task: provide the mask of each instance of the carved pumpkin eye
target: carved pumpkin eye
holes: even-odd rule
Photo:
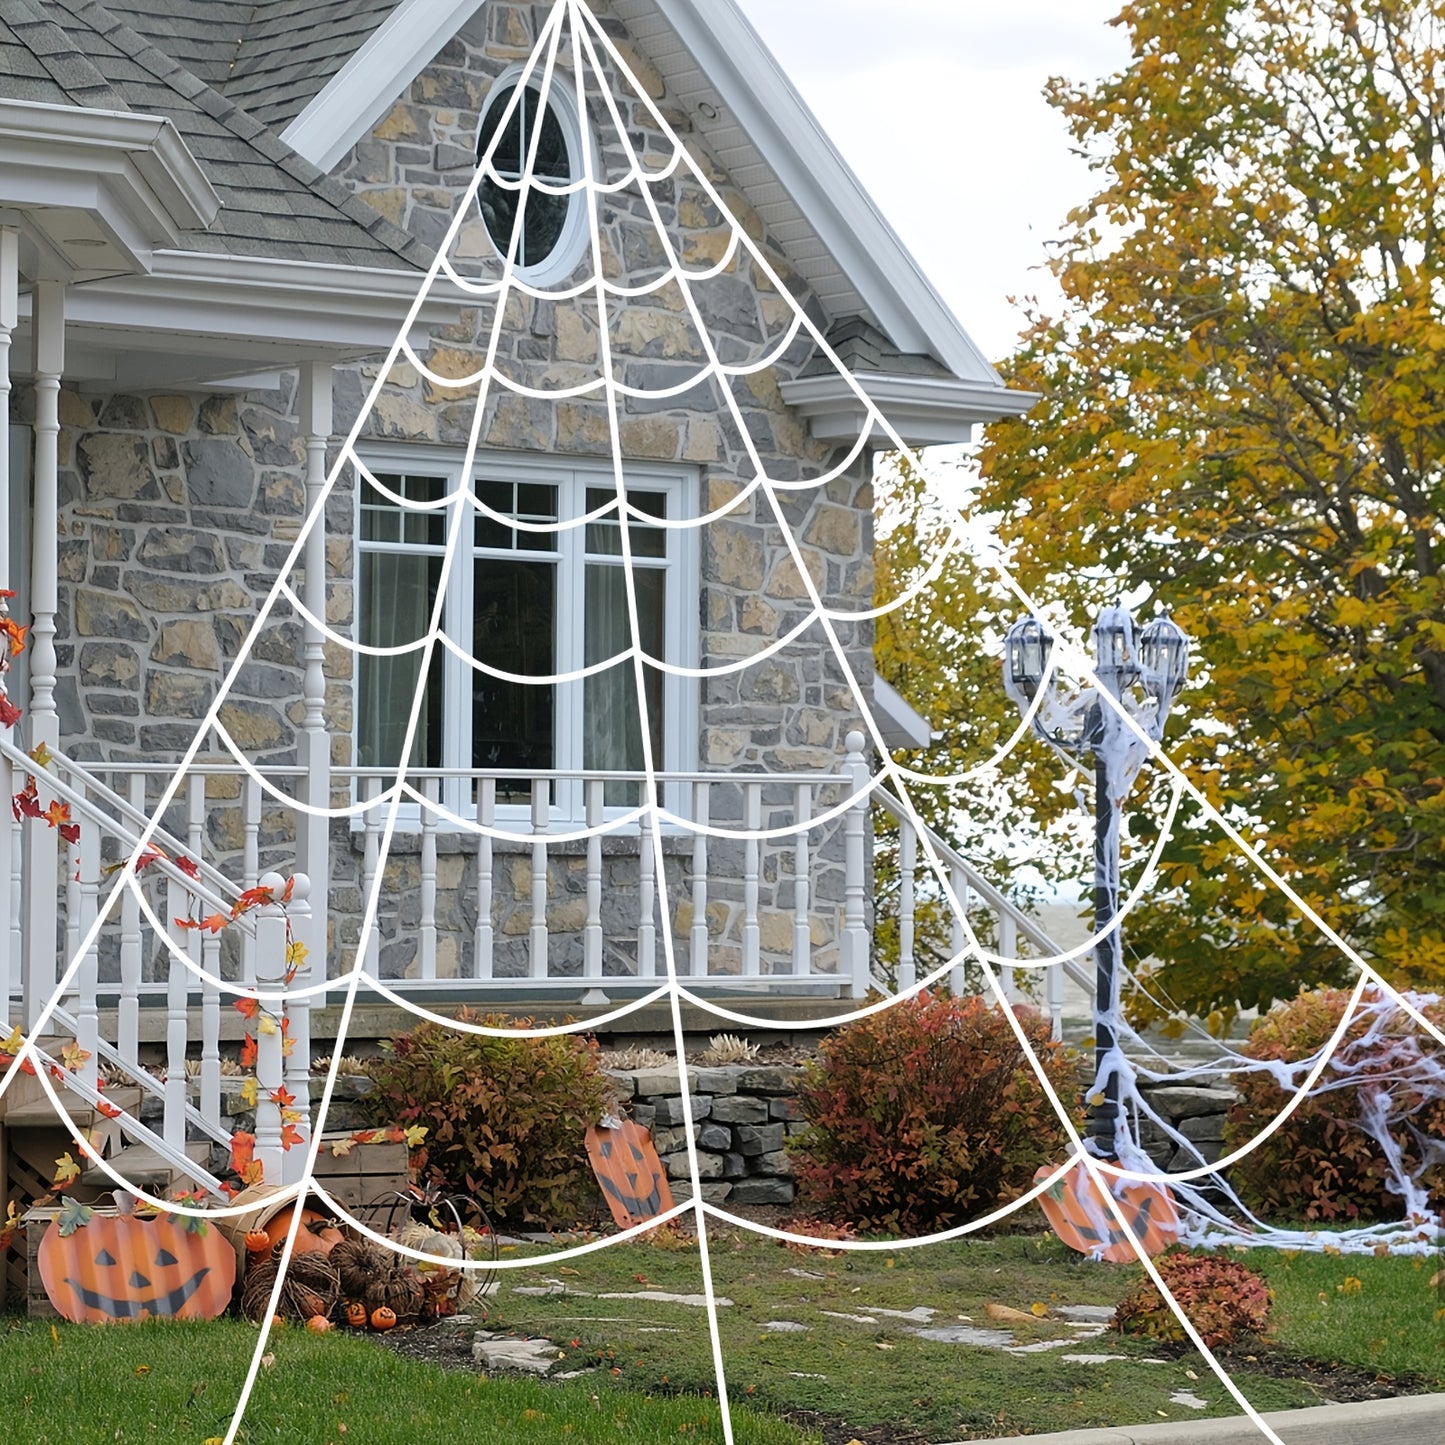
[[[143,1276],[137,1271],[133,1271],[128,1282],[131,1287],[138,1288],[148,1288],[151,1282],[148,1277]]]
[[[155,1264],[160,1267],[173,1266],[179,1263],[178,1259],[166,1249],[162,1248],[158,1253],[155,1260]]]
[[[117,1262],[108,1250],[102,1249],[97,1255],[95,1261],[97,1265],[106,1266],[114,1266]]]

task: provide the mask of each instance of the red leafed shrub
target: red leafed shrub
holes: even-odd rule
[[[585,1152],[585,1131],[606,1112],[611,1088],[599,1067],[596,1040],[572,1034],[540,1038],[483,1036],[428,1023],[388,1044],[387,1055],[367,1068],[378,1087],[368,1101],[378,1123],[427,1126],[426,1145],[412,1157],[417,1168],[440,1184],[478,1199],[496,1224],[558,1226],[595,1214],[601,1195]],[[461,1011],[460,1021],[497,1028],[528,1028],[532,1021]]]
[[[1382,1083],[1387,1083],[1392,1096],[1385,1122],[1408,1171],[1420,1168],[1422,1140],[1445,1138],[1445,1099],[1439,1095],[1440,1048],[1406,1014],[1366,993],[1362,1005],[1369,1017],[1356,1017],[1312,1097],[1306,1098],[1281,1128],[1231,1168],[1230,1177],[1244,1201],[1264,1214],[1307,1221],[1399,1219],[1404,1205],[1385,1185],[1389,1176],[1383,1147],[1363,1126],[1366,1103],[1380,1100]],[[1243,1051],[1251,1058],[1296,1063],[1310,1058],[1326,1045],[1343,1016],[1351,994],[1345,990],[1315,990],[1278,1006],[1257,1022]],[[1234,1076],[1240,1097],[1225,1123],[1225,1146],[1230,1150],[1249,1144],[1284,1107],[1291,1096],[1267,1072]],[[1424,1174],[1424,1184],[1438,1206],[1445,1198],[1445,1164],[1438,1163]],[[1438,1026],[1445,1026],[1445,1005],[1437,1004],[1421,1010]],[[1432,1073],[1436,1079],[1434,1097],[1426,1086]]]
[[[925,993],[834,1031],[806,1072],[799,1099],[807,1127],[791,1141],[800,1200],[824,1215],[860,1226],[911,1233],[929,1232],[962,1223],[1026,1191],[1040,1164],[1063,1157],[1067,1138],[1005,1015],[978,997],[955,998]],[[1030,1009],[1017,1015],[1051,1082],[1067,1105],[1075,1104],[1080,1081],[1077,1058],[1050,1039],[1049,1024]]]
[[[1241,1336],[1261,1336],[1265,1333],[1273,1298],[1264,1278],[1235,1261],[1216,1256],[1173,1252],[1158,1256],[1154,1262],[1163,1281],[1204,1342],[1210,1348],[1231,1344]],[[1180,1343],[1188,1339],[1183,1327],[1148,1275],[1134,1285],[1118,1306],[1110,1327],[1121,1333],[1143,1335],[1160,1341]]]

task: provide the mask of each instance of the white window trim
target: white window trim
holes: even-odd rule
[[[557,485],[564,516],[581,516],[587,487],[616,488],[612,463],[590,458],[561,458],[487,450],[477,451],[472,475],[485,479]],[[702,623],[693,600],[700,596],[699,528],[669,528],[668,599],[663,626],[667,661],[683,667],[699,667]],[[557,686],[553,770],[564,775],[554,791],[550,822],[554,828],[580,827],[585,821],[585,799],[580,780],[583,764],[581,681]],[[653,761],[659,772],[688,774],[698,772],[701,680],[666,672],[664,679],[663,759]],[[559,534],[557,552],[517,552],[515,558],[558,561],[558,626],[568,631],[560,655],[567,660],[569,646],[577,655],[557,672],[580,668],[584,625],[585,525]],[[359,459],[375,476],[393,473],[444,476],[453,487],[465,460],[465,451],[403,444],[375,444],[358,448]],[[462,659],[446,652],[443,715],[443,767],[468,767],[471,754],[470,669]],[[669,508],[669,521],[697,516],[699,475],[697,467],[628,461],[624,468],[629,483],[664,485],[678,506]],[[454,565],[448,585],[447,614],[470,618],[473,568]],[[362,617],[361,557],[370,547],[361,540],[362,485],[355,487],[353,527],[353,578],[357,632]],[[524,832],[531,830],[530,806],[497,803],[497,826]],[[659,802],[670,811],[686,817],[692,802],[687,783],[668,783]],[[443,804],[465,818],[474,813],[458,782],[443,791]],[[420,828],[420,807],[404,804],[397,815],[402,828]],[[352,677],[353,719],[359,712],[360,657]],[[629,810],[609,806],[609,819]],[[358,731],[354,726],[352,738],[354,766]]]
[[[591,232],[587,194],[581,188],[568,196],[568,213],[558,240],[548,259],[536,266],[515,265],[514,272],[519,278],[539,288],[565,283],[585,257]],[[575,89],[559,56],[547,100],[557,117],[567,146],[570,176],[575,183],[588,173],[584,168],[584,144],[591,153],[591,175],[600,175],[600,159],[590,125],[583,129]],[[478,163],[481,158],[481,141],[499,97],[525,74],[528,66],[520,63],[503,72],[491,85],[480,112],[475,149]],[[506,239],[493,237],[483,220],[483,227],[501,259],[505,260]],[[527,88],[540,100],[541,72]],[[480,215],[480,194],[474,202]]]

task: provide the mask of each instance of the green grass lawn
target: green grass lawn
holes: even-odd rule
[[[909,1426],[935,1441],[1232,1414],[1238,1408],[1202,1360],[1110,1333],[1083,1341],[1057,1315],[1061,1304],[1113,1305],[1137,1275],[1136,1267],[1093,1264],[1067,1251],[1050,1234],[981,1239],[911,1250],[830,1257],[790,1250],[750,1234],[722,1234],[711,1242],[719,1315],[738,1445],[817,1445],[817,1440],[775,1417],[787,1410],[813,1410],[858,1426]],[[648,1445],[654,1441],[722,1442],[705,1310],[685,1304],[604,1296],[703,1291],[698,1248],[638,1244],[559,1264],[539,1263],[503,1273],[486,1328],[551,1339],[578,1380],[540,1383],[418,1363],[353,1334],[311,1336],[294,1327],[276,1332],[240,1438],[244,1445],[425,1445],[454,1440],[471,1445],[574,1440],[581,1445]],[[5,1321],[0,1391],[0,1439],[47,1445],[145,1441],[196,1445],[225,1433],[257,1335],[243,1322],[89,1328]],[[1394,1258],[1330,1258],[1259,1250],[1240,1257],[1267,1276],[1276,1295],[1274,1346],[1286,1354],[1445,1385],[1445,1332],[1431,1262]],[[1065,1348],[1019,1355],[920,1338],[916,1322],[889,1313],[932,1308],[929,1328],[969,1325],[1009,1330],[1018,1346],[1069,1338]],[[1320,1403],[1319,1391],[1300,1379],[1240,1376],[1247,1397],[1262,1411]],[[1002,1325],[988,1317],[987,1305],[1048,1308],[1050,1317]],[[1072,1363],[1065,1354],[1119,1356],[1105,1363]],[[1208,1402],[1198,1411],[1171,1398],[1182,1391]]]
[[[717,1402],[700,1398],[649,1398],[605,1380],[548,1384],[441,1369],[399,1358],[367,1339],[336,1333],[317,1337],[289,1327],[272,1335],[273,1364],[260,1375],[238,1439],[245,1445],[440,1445],[451,1440],[463,1445],[549,1445],[562,1440],[582,1445],[723,1444]],[[257,1336],[254,1328],[240,1321],[89,1327],[11,1320],[3,1322],[3,1366],[0,1370],[0,1438],[15,1445],[131,1445],[198,1445],[226,1434]],[[738,1445],[817,1445],[817,1438],[746,1409],[733,1415]]]

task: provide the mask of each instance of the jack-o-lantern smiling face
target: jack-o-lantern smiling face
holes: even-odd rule
[[[64,1317],[76,1322],[136,1321],[147,1318],[212,1319],[228,1306],[235,1278],[235,1253],[215,1228],[193,1233],[164,1215],[148,1221],[131,1216],[97,1217],[65,1238],[53,1225],[42,1240],[38,1253],[41,1276],[52,1304]]]

